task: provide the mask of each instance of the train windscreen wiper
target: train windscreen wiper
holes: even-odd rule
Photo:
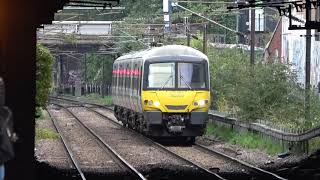
[[[186,82],[184,77],[181,75],[180,74],[180,79],[182,79],[185,84],[191,89],[189,90],[192,90],[191,86]]]
[[[166,86],[169,81],[170,80],[171,80],[173,76],[171,74],[162,86],[161,89],[162,89]]]

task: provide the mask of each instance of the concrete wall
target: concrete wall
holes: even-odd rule
[[[306,34],[306,30],[288,30],[289,22],[288,18],[283,17],[282,24],[282,47],[281,57],[285,62],[292,63],[294,69],[298,74],[298,82],[304,85],[305,79],[305,64],[306,42],[306,38],[304,37]],[[311,60],[311,85],[316,87],[320,81],[320,41],[316,41],[314,36],[312,37]],[[312,35],[314,35],[316,31],[312,30]]]

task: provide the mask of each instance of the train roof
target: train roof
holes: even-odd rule
[[[187,46],[179,45],[166,45],[166,46],[151,48],[146,50],[134,52],[127,54],[118,58],[116,61],[122,61],[120,60],[130,59],[141,58],[144,60],[153,58],[157,57],[170,56],[185,56],[194,57],[202,59],[208,60],[207,56],[201,52],[193,48]]]

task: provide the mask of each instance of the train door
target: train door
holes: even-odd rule
[[[119,90],[120,76],[119,74],[120,66],[118,62],[116,65],[116,81],[115,92],[115,96],[117,104],[121,103],[119,101]]]
[[[124,75],[125,75],[125,89],[124,93],[125,103],[125,107],[129,109],[130,109],[129,94],[130,79],[129,70],[130,72],[129,65],[129,61],[126,61],[125,64],[126,67]]]
[[[132,97],[133,109],[136,113],[138,111],[137,104],[138,106],[137,98],[138,98],[137,94],[138,84],[138,77],[137,73],[138,69],[138,65],[137,61],[134,61],[133,68],[133,73],[132,80],[133,78],[132,88]]]
[[[119,81],[118,90],[118,94],[117,98],[119,102],[119,105],[123,107],[123,72],[122,74],[123,70],[123,66],[122,62],[119,62],[119,67],[120,65],[119,70]]]
[[[112,78],[112,82],[111,91],[113,104],[117,104],[116,99],[116,94],[117,90],[116,92],[117,82],[117,66],[115,62],[113,65]]]
[[[125,81],[126,83],[125,74],[125,68],[126,70],[125,62],[122,62],[122,70],[121,74],[122,78],[122,82],[121,87],[122,87],[121,92],[121,101],[122,107],[126,107],[125,98]]]
[[[143,112],[142,109],[141,92],[142,88],[142,82],[143,78],[142,80],[143,74],[143,59],[139,59],[138,64],[138,80],[137,95],[137,104],[138,112],[142,113]]]
[[[134,110],[134,107],[132,99],[133,92],[132,94],[133,84],[133,62],[131,59],[129,62],[129,82],[130,80],[128,91],[129,106],[131,110]]]

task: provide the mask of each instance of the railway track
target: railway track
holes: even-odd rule
[[[275,179],[284,180],[285,178],[273,173],[254,166],[250,164],[227,155],[209,148],[196,143],[196,144],[190,147],[195,148],[203,152],[217,156],[226,160],[226,161],[230,161],[235,164],[237,164],[249,171],[253,176],[251,179]],[[138,133],[131,129],[127,129],[129,130],[144,138],[148,139],[149,142],[154,144],[163,150],[182,160],[191,164],[195,167],[196,167],[200,170],[207,173],[216,178],[221,179],[226,179],[213,170],[202,166],[198,163],[193,162],[184,157],[183,157],[169,148],[158,143]],[[81,104],[83,105],[81,106],[85,107],[91,111],[108,120],[114,124],[121,126],[121,123],[120,123],[101,113],[96,110],[95,111],[95,107],[102,108],[107,110],[112,113],[113,109],[114,108],[91,103],[85,103],[86,105]],[[63,100],[64,100],[78,104],[84,103],[78,101],[61,98],[58,99]]]
[[[262,177],[258,179],[264,178],[265,179],[275,179],[284,180],[286,179],[276,174],[265,170],[257,167],[245,162],[228,155],[225,154],[210,148],[204,146],[197,143],[195,143],[194,147],[202,151],[204,151],[210,153],[214,155],[217,155],[223,158],[230,160],[234,162],[242,165],[248,168],[253,172],[261,176]]]
[[[249,171],[254,174],[253,178],[262,179],[267,179],[284,180],[286,179],[276,174],[262,169],[245,162],[215,150],[209,148],[204,146],[197,143],[196,142],[194,146],[193,144],[190,148],[195,148],[206,153],[210,154],[214,156],[219,156],[227,161],[231,161],[236,164],[238,164],[243,167],[248,171]],[[169,151],[180,158],[182,158],[190,162],[191,161],[175,152],[171,150],[167,147],[160,144],[150,139],[152,142],[158,144],[162,148]],[[213,171],[217,171],[214,169],[212,170],[204,167],[198,164],[196,165],[200,166],[203,170],[212,172]],[[114,121],[108,117],[94,110],[92,110],[104,117],[109,119],[114,122]],[[112,111],[112,109],[107,108],[107,110]],[[119,124],[120,123],[116,122],[115,123]],[[224,178],[220,176],[223,180]],[[194,162],[192,162],[192,163],[196,163]]]
[[[99,145],[102,145],[103,149],[107,154],[111,156],[111,157],[117,164],[117,165],[123,169],[131,175],[128,179],[137,179],[146,180],[147,178],[145,177],[130,164],[123,158],[109,145],[96,133],[90,128],[86,125],[76,116],[67,108],[70,107],[74,107],[76,106],[71,106],[65,107],[59,104],[53,103],[51,103],[62,108],[66,111],[76,120],[77,120],[78,125],[79,123],[84,130],[91,136],[96,140]],[[81,177],[81,179],[85,180],[86,178],[80,166],[78,161],[75,157],[64,136],[56,122],[55,118],[53,118],[49,110],[48,112],[50,117],[53,122],[55,127],[60,135],[63,143],[73,164],[76,168],[78,172]]]
[[[170,150],[164,146],[140,134],[133,130],[128,128],[128,130],[134,133],[142,138],[146,139],[149,143],[153,144],[159,148],[163,151],[170,154],[176,158],[189,164],[194,167],[195,167],[200,170],[212,177],[213,177],[216,179],[226,180],[226,179],[214,172],[200,165],[185,158],[174,152]],[[108,120],[114,124],[118,126],[122,126],[120,123],[115,121],[107,116],[106,116],[99,112],[89,107],[85,107],[88,109],[102,117]],[[108,110],[110,110],[109,108]]]
[[[73,153],[67,143],[67,141],[65,137],[59,127],[55,119],[51,114],[49,110],[47,110],[48,113],[51,120],[52,120],[54,127],[60,136],[61,137],[61,141],[63,145],[63,146],[67,152],[67,154],[73,165],[76,169],[82,180],[86,180],[86,178],[83,172],[82,171],[78,161],[75,157]]]
[[[176,153],[175,153],[164,146],[142,135],[131,129],[127,129],[127,128],[125,129],[136,135],[140,138],[144,139],[144,140],[160,149],[162,151],[169,154],[177,159],[178,159],[183,162],[184,162],[195,168],[199,171],[202,171],[203,174],[206,174],[206,177],[208,177],[211,179],[215,179],[226,180],[226,179],[214,172],[204,167],[181,156]],[[122,125],[118,122],[117,122],[110,118],[95,110],[91,107],[83,106],[83,107],[107,120],[113,124],[117,126],[122,127]],[[93,104],[88,104],[91,106],[96,106]],[[107,109],[111,111],[113,110],[109,109]],[[76,102],[74,103],[78,103],[80,102]],[[97,106],[100,108],[102,107]]]

